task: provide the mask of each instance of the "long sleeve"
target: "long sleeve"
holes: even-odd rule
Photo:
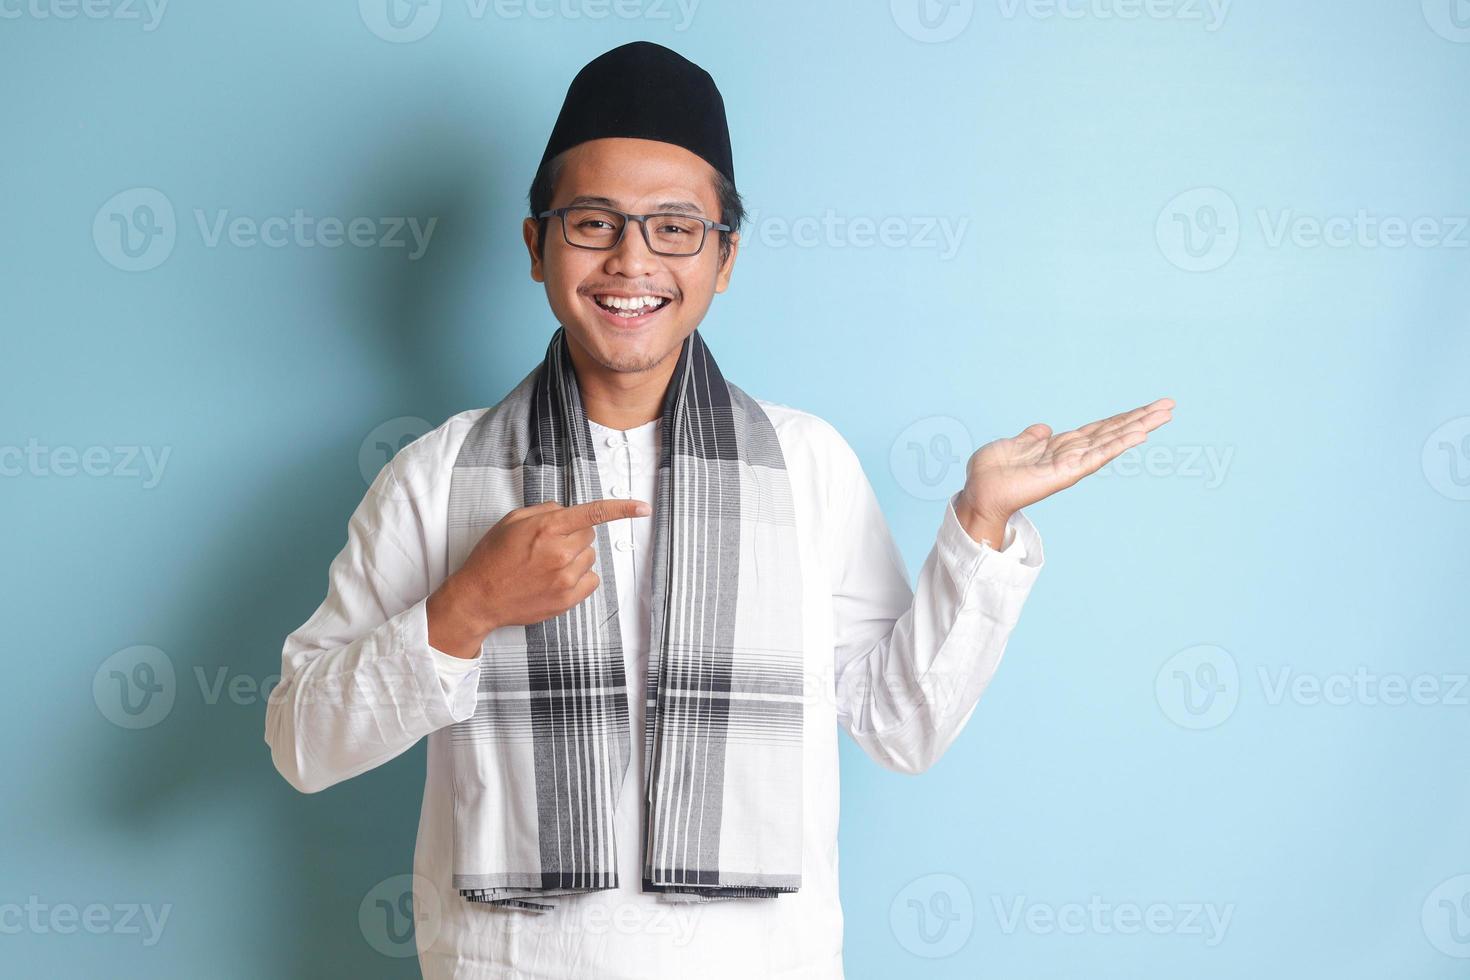
[[[837,712],[842,725],[871,758],[888,768],[905,773],[921,773],[939,759],[963,729],[998,666],[1020,611],[1044,560],[1040,536],[1023,513],[1013,515],[1007,527],[1005,548],[999,552],[971,538],[957,518],[950,498],[936,540],[921,569],[916,588],[911,589],[905,564],[862,467],[850,448],[842,455],[847,473],[834,482],[834,493],[847,495],[846,518],[835,523],[833,602]],[[840,496],[833,499],[834,513],[844,507]]]
[[[444,660],[458,660],[429,646],[425,602],[433,587],[419,490],[408,491],[395,472],[409,457],[403,454],[384,467],[349,521],[346,545],[330,564],[327,596],[307,622],[287,637],[282,654],[281,680],[268,702],[265,734],[275,766],[291,785],[302,792],[315,792],[389,761],[431,732],[470,716],[475,706],[478,659],[445,665]]]

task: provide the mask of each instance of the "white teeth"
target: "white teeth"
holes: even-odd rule
[[[600,305],[607,308],[628,311],[640,311],[646,308],[661,306],[666,301],[662,298],[650,295],[628,298],[607,296],[595,297],[595,301]]]

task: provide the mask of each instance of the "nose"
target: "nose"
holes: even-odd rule
[[[620,242],[614,249],[608,251],[604,269],[610,275],[622,275],[628,277],[634,277],[646,275],[660,268],[660,257],[650,250],[643,234],[641,223],[629,219]]]

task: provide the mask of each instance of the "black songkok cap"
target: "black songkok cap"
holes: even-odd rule
[[[542,165],[567,149],[592,139],[619,137],[648,139],[678,145],[701,157],[734,184],[734,168],[723,100],[711,74],[672,50],[652,42],[640,41],[619,46],[601,55],[583,67],[572,82],[542,158]]]

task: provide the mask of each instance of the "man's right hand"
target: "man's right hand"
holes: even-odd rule
[[[595,591],[601,580],[592,569],[596,562],[595,525],[618,519],[648,516],[652,507],[642,500],[604,499],[567,507],[554,500],[510,511],[484,534],[459,570],[450,575],[427,600],[429,643],[434,648],[468,660],[477,656],[484,639],[491,631],[506,625],[527,625],[542,622],[570,609]]]

